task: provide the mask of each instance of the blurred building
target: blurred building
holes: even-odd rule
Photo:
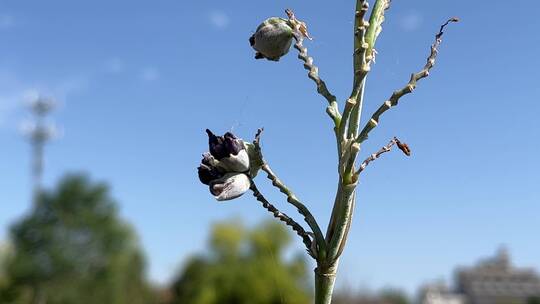
[[[540,276],[533,269],[525,268],[517,268],[512,265],[507,249],[501,248],[494,257],[483,260],[473,267],[467,267],[459,268],[456,272],[456,292],[466,295],[468,304],[494,304],[501,303],[526,304],[529,299],[540,296]]]
[[[475,265],[470,267],[461,267],[456,270],[455,275],[455,288],[452,292],[445,284],[438,283],[427,285],[420,290],[420,304],[524,304],[533,303],[532,299],[540,297],[540,276],[534,269],[528,268],[518,268],[513,266],[507,250],[501,247],[495,256],[482,260]]]
[[[438,284],[427,285],[421,289],[421,297],[420,304],[464,304],[466,303],[464,295],[455,293],[450,291],[447,285],[443,283],[436,283]]]

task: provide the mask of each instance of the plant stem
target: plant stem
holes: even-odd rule
[[[354,106],[350,115],[350,119],[348,122],[348,137],[356,137],[362,109],[363,99],[363,93],[365,85],[365,78],[369,70],[369,64],[366,60],[366,53],[369,46],[365,39],[367,28],[369,23],[363,19],[367,11],[369,6],[367,1],[363,0],[357,0],[355,13],[354,38],[353,75],[354,73],[353,89],[349,99],[354,101]]]
[[[258,201],[262,203],[263,207],[273,214],[273,216],[292,228],[302,239],[305,245],[308,252],[312,257],[316,257],[316,252],[312,252],[312,243],[311,239],[308,234],[300,224],[295,221],[290,217],[286,214],[282,212],[278,209],[265,198],[263,194],[259,191],[254,181],[252,179],[250,189],[252,191],[254,196]]]
[[[332,300],[332,296],[336,277],[338,263],[337,261],[330,266],[320,265],[315,269],[315,304],[330,304]]]
[[[327,100],[328,104],[326,111],[329,116],[330,116],[334,123],[334,127],[337,129],[341,121],[341,114],[338,108],[338,105],[336,97],[330,93],[327,87],[325,82],[320,78],[318,71],[318,67],[314,65],[313,58],[308,55],[307,48],[303,46],[303,38],[301,35],[295,34],[295,38],[296,42],[294,47],[299,53],[298,58],[304,62],[304,68],[309,71],[307,76],[316,83],[317,88],[317,92],[321,95]]]
[[[334,205],[334,213],[331,220],[335,222],[331,222],[328,228],[326,237],[328,244],[327,261],[332,263],[339,258],[339,253],[341,252],[347,238],[351,219],[352,221],[353,208],[356,196],[354,194],[356,188],[356,184],[345,184],[342,179],[338,187],[338,191]]]
[[[376,40],[382,29],[382,23],[384,22],[384,18],[385,10],[389,9],[390,1],[388,0],[376,0],[371,13],[369,20],[369,26],[366,33],[365,38],[368,44],[368,48],[366,52],[366,56],[368,61],[372,61],[374,56],[374,49]]]
[[[315,256],[321,259],[326,259],[326,242],[319,226],[314,217],[309,210],[276,175],[265,160],[263,156],[260,144],[260,138],[262,133],[262,129],[259,129],[253,142],[257,154],[261,164],[262,164],[261,169],[267,174],[267,178],[272,181],[272,185],[279,189],[281,193],[285,194],[289,203],[296,207],[299,213],[303,215],[306,222],[309,225],[313,232],[317,249],[317,253]],[[311,248],[307,249],[311,251]]]
[[[459,19],[454,17],[449,19],[441,26],[439,31],[435,36],[435,40],[430,49],[430,54],[422,70],[416,73],[411,74],[409,82],[402,88],[393,92],[390,98],[381,105],[372,115],[370,120],[366,124],[356,139],[357,143],[361,143],[367,139],[369,134],[379,123],[380,116],[389,109],[397,105],[402,97],[412,92],[416,87],[418,81],[429,76],[430,71],[433,67],[438,53],[438,49],[441,43],[445,27],[450,23],[459,21]]]

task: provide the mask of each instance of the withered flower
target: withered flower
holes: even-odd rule
[[[245,193],[249,189],[251,182],[249,178],[246,174],[240,173],[227,173],[222,177],[218,179],[214,180],[209,183],[210,191],[218,201],[223,201],[235,199]]]
[[[411,154],[411,150],[407,144],[402,142],[398,140],[396,143],[398,147],[405,155],[410,156]]]
[[[243,141],[230,132],[225,133],[223,136],[217,136],[208,129],[205,129],[209,137],[209,148],[212,159],[208,156],[206,156],[208,164],[213,166],[223,172],[244,172],[248,170],[250,166],[249,157],[244,145]]]

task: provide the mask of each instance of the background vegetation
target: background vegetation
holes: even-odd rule
[[[78,175],[65,177],[54,190],[40,193],[31,211],[11,227],[10,233],[13,250],[11,256],[4,256],[3,283],[0,299],[5,303],[115,303],[148,303],[152,300],[149,286],[145,279],[145,263],[143,254],[130,227],[118,217],[115,201],[110,197],[108,187],[102,183],[93,183],[86,177]]]
[[[269,220],[251,228],[245,226],[237,219],[215,224],[211,230],[206,251],[195,254],[187,260],[169,286],[153,286],[146,279],[144,254],[131,227],[118,216],[117,202],[112,198],[107,184],[92,181],[85,175],[68,175],[62,179],[54,189],[42,192],[29,212],[13,224],[10,230],[10,244],[0,244],[0,303],[27,304],[100,304],[104,303],[121,304],[267,304],[282,303],[305,304],[312,302],[311,266],[307,264],[302,252],[295,252],[290,249],[292,237],[288,230],[278,222]],[[336,303],[363,303],[367,300],[384,299],[386,303],[408,303],[402,293],[393,290],[369,297],[361,295],[344,294],[336,299]]]

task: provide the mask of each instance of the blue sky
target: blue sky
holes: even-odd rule
[[[352,79],[351,56],[353,1],[191,1],[38,1],[0,0],[0,240],[7,238],[7,227],[29,209],[29,148],[17,129],[27,117],[21,100],[36,91],[54,97],[62,104],[52,117],[65,134],[46,147],[45,185],[52,186],[65,172],[87,172],[93,179],[110,182],[114,197],[119,201],[122,216],[134,225],[147,252],[151,279],[164,283],[178,270],[185,257],[204,248],[210,223],[237,216],[249,225],[271,217],[248,196],[235,201],[217,204],[197,179],[195,169],[206,146],[205,127],[221,133],[231,129],[240,136],[250,139],[258,127],[266,127],[263,143],[267,159],[278,174],[302,198],[325,227],[328,220],[336,186],[335,145],[324,104],[293,52],[279,63],[254,60],[247,40],[259,22],[290,7],[308,23],[314,41],[305,43],[333,93],[343,100],[348,96]],[[405,84],[410,73],[422,67],[438,26],[450,16],[458,16],[463,20],[447,29],[437,63],[429,78],[420,83],[416,92],[403,98],[399,106],[387,113],[362,150],[365,157],[396,135],[412,146],[413,156],[405,159],[400,153],[389,153],[366,170],[360,185],[355,220],[341,265],[338,286],[377,288],[389,284],[411,289],[427,280],[449,277],[454,266],[473,263],[477,258],[492,254],[500,244],[507,244],[517,265],[540,267],[540,244],[538,236],[540,218],[539,155],[540,144],[540,88],[538,81],[540,43],[537,1],[496,2],[415,0],[393,2],[377,47],[379,54],[368,80],[364,118],[375,109],[395,90]],[[294,215],[282,198],[267,186],[261,186],[272,200]],[[259,185],[267,182],[260,176]]]

